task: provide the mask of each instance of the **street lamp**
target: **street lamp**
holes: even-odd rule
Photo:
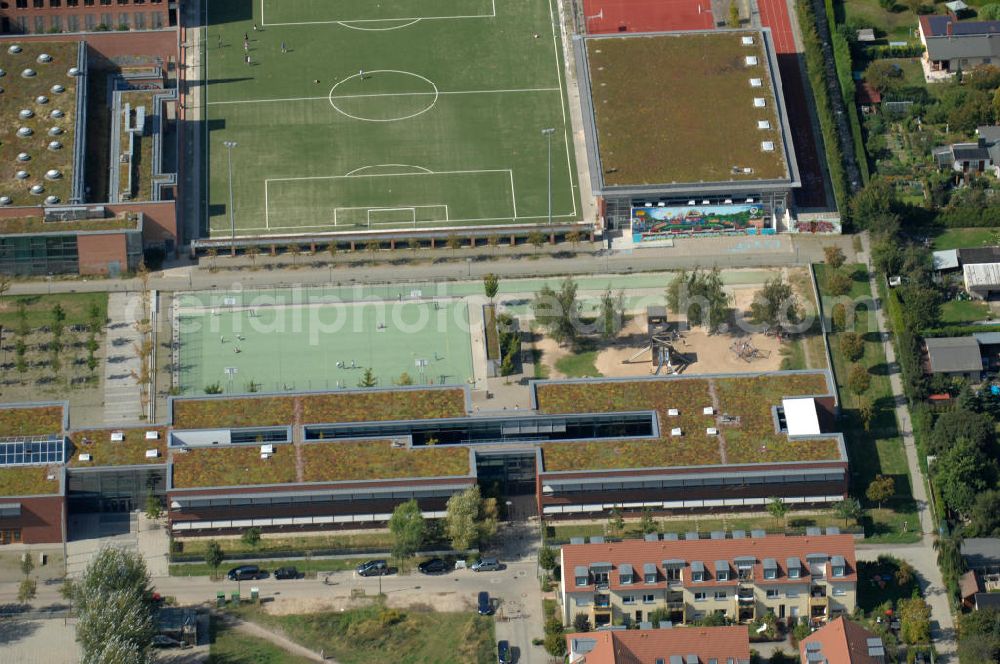
[[[227,148],[228,156],[228,175],[229,197],[229,213],[231,229],[231,255],[234,256],[236,251],[235,244],[235,226],[233,202],[232,164],[232,149],[238,146],[238,142],[227,140],[222,143]]]
[[[555,131],[555,128],[545,128],[541,130],[543,135],[547,137],[548,157],[548,224],[552,225],[552,137]]]

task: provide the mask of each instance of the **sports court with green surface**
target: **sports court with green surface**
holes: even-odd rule
[[[547,223],[549,139],[541,130],[552,127],[552,215],[555,222],[579,221],[575,170],[555,0],[523,0],[499,3],[494,0],[268,0],[232,2],[208,1],[204,46],[208,236],[230,236],[228,148],[223,143],[231,140],[233,213],[236,235],[303,234]]]
[[[251,391],[278,392],[293,390],[329,390],[357,387],[367,368],[371,368],[380,386],[391,386],[405,371],[416,384],[464,384],[474,377],[468,306],[461,300],[437,300],[328,303],[284,302],[269,298],[227,300],[240,304],[220,307],[198,305],[195,300],[181,301],[175,312],[179,382],[183,395],[203,394],[207,386],[217,384],[227,393],[246,393]]]

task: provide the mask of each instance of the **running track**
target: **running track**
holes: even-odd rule
[[[779,67],[798,165],[803,185],[796,193],[796,201],[800,207],[821,207],[826,205],[825,185],[803,85],[798,52],[795,45],[788,8],[786,0],[756,0],[762,24],[771,30]]]

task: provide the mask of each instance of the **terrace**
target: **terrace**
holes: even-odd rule
[[[790,180],[782,129],[783,124],[768,51],[759,31],[702,33],[694,32],[586,38],[584,44],[591,98],[602,177],[606,186],[668,185],[672,183]],[[747,56],[756,58],[756,64],[747,64]],[[771,142],[769,151],[761,144]]]
[[[270,396],[215,399],[178,399],[173,402],[173,423],[175,428],[192,429],[290,425],[296,422],[296,412],[301,412],[301,423],[325,423],[458,417],[466,414],[464,389],[459,388],[448,389],[382,390],[352,391],[294,396]]]
[[[64,203],[70,201],[75,177],[73,161],[76,136],[77,105],[76,100],[79,77],[68,76],[68,69],[77,66],[77,42],[28,42],[16,44],[22,50],[16,53],[9,51],[15,44],[8,40],[0,52],[0,68],[6,72],[2,79],[3,111],[0,115],[0,196],[10,197],[12,204],[17,206],[40,205],[45,197],[54,196]],[[43,194],[32,194],[29,190],[34,185],[44,186]],[[60,141],[62,148],[52,150],[47,147],[52,140]],[[58,180],[44,177],[51,170],[59,171]],[[37,57],[47,53],[52,59],[48,62],[40,62]],[[23,169],[29,176],[19,180],[14,174]],[[30,135],[21,137],[18,133],[23,127],[31,131]],[[21,74],[29,68],[36,73],[28,78]],[[31,159],[22,162],[17,156],[25,152]],[[49,133],[54,127],[61,131],[58,135]]]
[[[260,449],[255,445],[225,447],[191,448],[184,452],[177,451],[173,452],[173,486],[178,489],[189,488],[281,484],[300,482],[296,468],[296,450],[290,445],[275,446],[275,453],[268,458],[261,458]]]
[[[7,437],[40,436],[61,433],[63,428],[63,406],[54,406],[20,407],[0,407],[0,438]]]
[[[167,430],[163,427],[147,427],[135,429],[119,429],[85,430],[71,432],[69,436],[74,448],[68,464],[70,467],[79,468],[106,466],[161,464],[166,463],[167,443]],[[147,450],[157,450],[158,454],[155,458],[146,456]],[[146,439],[147,432],[156,432],[157,439]],[[89,460],[81,460],[81,454],[89,455]],[[121,440],[117,440],[120,434]]]
[[[452,476],[465,476],[469,474],[469,450],[465,447],[427,447],[416,449],[405,447],[393,447],[389,441],[353,441],[332,443],[313,443],[302,446],[301,453],[304,471],[302,480],[306,482],[321,482]]]
[[[823,373],[707,378],[667,378],[652,380],[538,383],[535,388],[539,411],[547,413],[606,412],[650,409],[657,411],[660,425],[660,438],[653,440],[627,440],[557,443],[542,444],[545,471],[560,471],[693,466],[745,463],[840,460],[840,446],[837,437],[790,440],[775,430],[771,407],[780,405],[782,397],[828,394],[829,390]],[[715,415],[705,415],[703,409],[709,405],[715,408]],[[723,424],[722,414],[738,418]],[[718,429],[720,435],[708,435],[709,427]],[[681,428],[681,436],[670,435],[674,428]]]
[[[60,490],[59,469],[55,466],[46,466],[24,466],[0,468],[0,497],[58,494]]]
[[[121,101],[120,115],[116,120],[119,130],[118,137],[121,156],[116,165],[118,171],[117,196],[114,200],[126,201],[130,200],[145,201],[152,199],[153,153],[153,137],[147,125],[151,124],[156,111],[153,107],[154,95],[162,93],[160,89],[124,91],[118,93]],[[140,107],[145,109],[144,131],[134,131],[131,142],[129,128],[136,126],[136,116]],[[130,110],[130,117],[125,119],[124,114],[126,103]]]

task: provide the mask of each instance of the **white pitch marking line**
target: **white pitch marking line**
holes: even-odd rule
[[[548,87],[544,88],[534,88],[460,91],[440,91],[438,95],[498,94],[509,93],[521,93],[563,91],[557,87]],[[307,97],[235,100],[208,102],[208,105],[223,105],[259,103],[329,100],[329,96],[321,97]],[[332,99],[364,98],[369,97],[388,97],[434,95],[432,91],[425,92],[385,93],[378,93],[351,95],[337,95]]]
[[[370,23],[398,22],[407,21],[417,22],[423,20],[477,19],[478,18],[494,18],[495,14],[479,14],[473,15],[434,16],[426,17],[403,17],[368,19],[342,19],[315,21],[268,23],[267,26],[296,26],[329,24]],[[344,26],[350,28],[349,24]]]
[[[325,224],[304,225],[296,226],[277,226],[268,228],[262,227],[241,227],[237,229],[240,232],[247,232],[261,230],[286,230],[320,228],[334,228],[333,224],[327,223]],[[474,218],[460,219],[449,219],[444,221],[457,223],[491,221],[511,221],[511,216],[505,217]],[[542,220],[547,219],[547,215],[539,216],[521,216],[516,218],[519,220],[531,220],[535,219]],[[217,229],[223,235],[214,239],[228,238],[229,227]],[[576,214],[554,214],[552,219],[567,218],[571,218],[576,216]],[[442,223],[442,221],[418,221],[417,224],[433,224]]]
[[[380,177],[403,177],[416,176],[461,174],[484,173],[500,173],[509,172],[511,169],[480,169],[474,170],[435,171],[426,173],[421,172],[415,173],[382,173],[347,175],[317,176],[289,177],[290,178],[270,178],[265,180],[265,182],[293,181],[330,179],[353,178]]]

